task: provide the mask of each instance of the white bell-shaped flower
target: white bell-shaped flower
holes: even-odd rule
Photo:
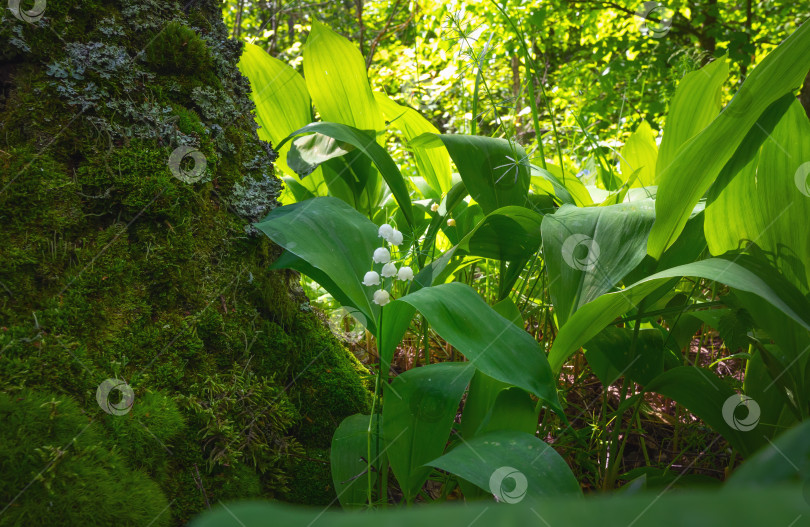
[[[381,289],[374,292],[373,297],[373,302],[378,305],[383,306],[390,302],[390,296],[387,290]]]
[[[390,262],[384,265],[381,272],[382,277],[387,277],[385,278],[393,277],[397,275],[397,269],[394,263]]]
[[[388,224],[384,224],[379,227],[378,233],[378,237],[382,237],[388,242],[394,231],[393,227]]]
[[[373,261],[376,263],[389,263],[391,258],[389,250],[383,247],[375,249],[373,256]]]
[[[381,281],[380,280],[380,276],[377,272],[373,271],[368,271],[370,272],[365,273],[362,283],[366,286],[380,285]]]
[[[393,229],[393,233],[387,241],[393,245],[395,246],[399,246],[402,242],[403,241],[403,237],[402,233],[398,230],[397,229]]]
[[[413,270],[408,266],[403,266],[398,270],[397,277],[398,279],[404,281],[409,281],[413,280],[414,276]]]
[[[431,211],[434,212],[438,212],[439,208],[439,204],[437,203],[433,203],[431,206]]]

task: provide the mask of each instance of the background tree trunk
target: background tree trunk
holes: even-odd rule
[[[369,394],[362,378],[365,370],[312,312],[293,273],[266,271],[279,251],[249,225],[275,207],[280,184],[273,171],[274,151],[257,138],[248,83],[235,68],[243,45],[228,39],[218,1],[97,0],[84,2],[49,0],[42,18],[3,10],[0,26],[0,418],[0,503],[10,504],[0,515],[0,523],[59,524],[180,525],[218,500],[263,496],[324,505],[334,499],[327,452],[335,426],[347,415],[368,411]]]

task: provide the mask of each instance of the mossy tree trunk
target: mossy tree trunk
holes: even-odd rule
[[[369,410],[365,371],[313,314],[293,274],[265,270],[279,251],[249,226],[275,206],[280,184],[273,172],[274,150],[257,138],[247,82],[236,68],[242,45],[229,39],[216,1],[105,0],[48,0],[44,12],[3,10],[0,31],[0,401],[0,525],[66,524],[179,525],[218,500],[264,496],[313,503],[329,503],[333,497],[326,450],[335,427],[345,416]]]

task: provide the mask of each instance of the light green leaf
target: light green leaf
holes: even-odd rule
[[[636,130],[630,136],[621,151],[620,160],[621,171],[626,181],[632,180],[631,187],[649,187],[655,185],[655,169],[658,156],[658,148],[655,142],[655,134],[647,121],[643,120]]]
[[[393,472],[407,501],[411,502],[427,479],[431,471],[425,464],[441,455],[445,448],[460,400],[474,372],[474,368],[468,363],[439,363],[409,370],[394,378],[390,385],[386,385],[382,427],[387,451]]]
[[[256,106],[255,120],[260,127],[258,131],[259,138],[276,146],[279,154],[276,164],[284,173],[291,175],[295,173],[287,166],[286,159],[290,147],[278,148],[278,144],[292,132],[309,124],[312,119],[310,98],[305,81],[293,68],[270,55],[257,45],[246,43],[244,51],[238,64],[241,73],[249,79],[251,86],[251,98]]]
[[[694,206],[710,187],[750,130],[770,106],[789,94],[801,85],[810,67],[810,23],[804,23],[761,62],[749,75],[732,101],[710,124],[680,148],[674,160],[659,173],[656,206],[656,221],[648,241],[648,253],[656,259],[676,240],[683,228]]]
[[[414,109],[399,105],[383,93],[375,92],[374,96],[385,118],[391,126],[401,131],[405,140],[409,141],[424,133],[438,134],[439,130]],[[439,195],[445,194],[452,186],[449,154],[445,149],[437,148],[412,147],[418,172]]]
[[[711,254],[717,255],[737,249],[748,241],[753,241],[761,249],[775,258],[780,272],[806,293],[810,290],[810,239],[805,228],[796,228],[805,225],[810,217],[810,188],[806,176],[810,176],[810,123],[799,101],[793,98],[790,107],[777,121],[769,111],[760,121],[761,127],[753,127],[733,158],[723,170],[710,191],[706,208],[705,233]]]
[[[725,56],[713,61],[696,71],[690,72],[680,80],[670,104],[666,119],[655,173],[659,176],[674,160],[678,151],[684,144],[707,126],[718,114],[722,107],[722,87],[728,76],[729,68]]]
[[[303,64],[307,87],[316,108],[323,120],[343,124],[362,130],[384,131],[384,122],[368,81],[364,60],[358,49],[349,41],[318,21],[313,19],[311,31],[303,48]]]

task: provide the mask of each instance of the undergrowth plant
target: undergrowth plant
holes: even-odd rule
[[[719,433],[739,457],[750,458],[725,484],[751,480],[774,441],[793,444],[810,411],[810,239],[803,227],[810,216],[810,122],[794,94],[810,68],[810,23],[800,27],[754,69],[725,108],[720,103],[729,68],[723,56],[684,76],[672,97],[660,145],[646,120],[611,157],[601,153],[575,176],[555,137],[559,167],[547,162],[534,93],[530,94],[540,167],[504,126],[495,131],[503,137],[440,133],[418,113],[371,89],[362,56],[348,41],[316,22],[304,48],[304,77],[254,45],[247,48],[240,68],[251,79],[260,132],[281,151],[289,204],[276,209],[254,226],[285,250],[273,267],[295,269],[316,282],[368,329],[377,344],[373,413],[348,417],[334,434],[331,453],[332,478],[342,507],[351,508],[447,499],[451,495],[516,503],[525,497],[580,496],[583,488],[564,458],[545,441],[596,451],[591,486],[608,490],[625,480],[632,489],[646,487],[650,471],[623,473],[623,452],[653,394],[671,399]],[[591,439],[574,429],[576,416],[559,394],[585,374],[597,377],[604,393],[598,426]],[[700,330],[716,329],[733,358],[744,362],[744,377],[738,381],[716,373],[719,357],[705,365],[689,349]],[[425,365],[397,373],[391,365],[398,347],[408,332],[421,340]],[[430,361],[430,336],[434,335],[463,355],[463,360]],[[486,92],[484,50],[463,39],[475,61],[475,108],[480,86]],[[412,158],[395,161],[386,148],[393,127]],[[519,48],[530,77],[540,75],[526,43]],[[501,10],[516,39],[526,42],[520,25]],[[807,464],[783,473],[808,478]],[[608,405],[607,389],[615,384],[618,403]],[[810,445],[796,447],[806,461]],[[598,143],[580,120],[588,142]],[[322,120],[313,123],[312,103]]]

